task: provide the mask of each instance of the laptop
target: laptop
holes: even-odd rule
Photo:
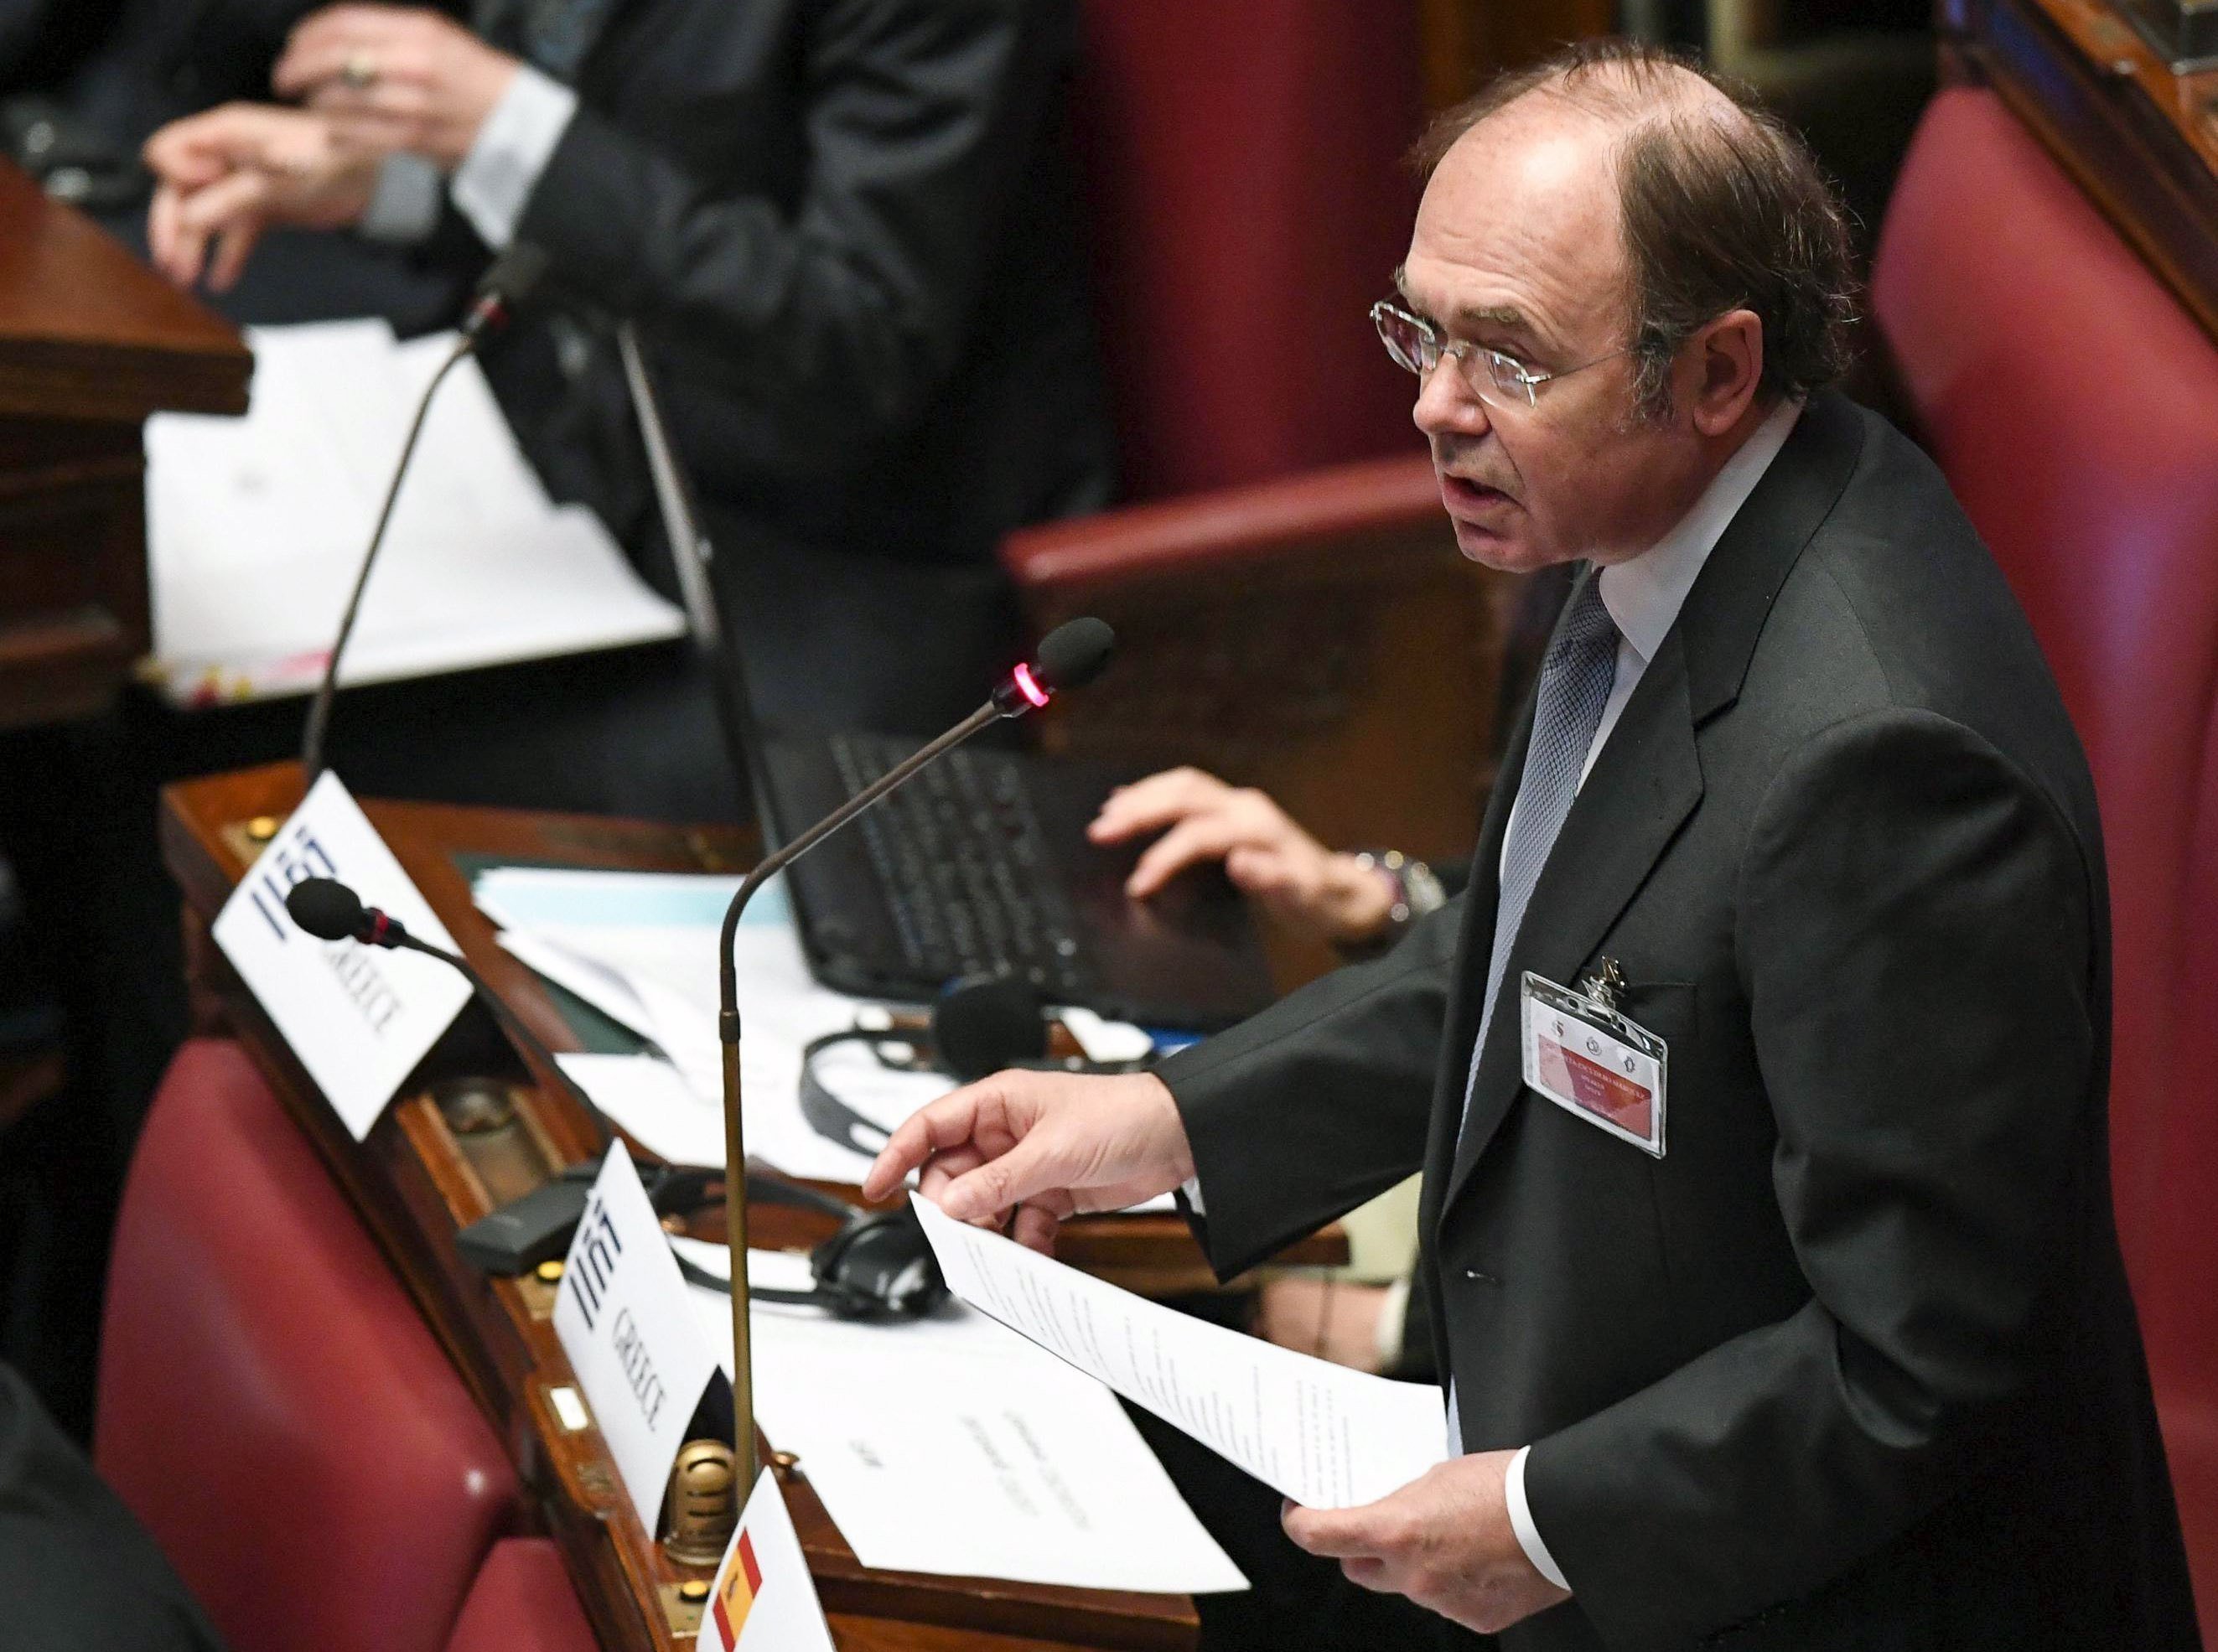
[[[1155,1028],[1211,1031],[1255,1014],[1275,996],[1267,959],[1246,901],[1217,868],[1190,871],[1144,904],[1123,893],[1141,848],[1092,845],[1085,831],[1113,787],[1139,777],[1137,771],[971,744],[951,752],[793,865],[786,875],[799,935],[813,974],[827,987],[859,996],[928,1002],[954,979],[1011,974],[1031,981],[1047,1000]],[[718,696],[720,719],[736,770],[749,779],[768,840],[786,843],[924,744],[921,739],[862,733],[801,734],[765,727],[755,716],[738,645],[723,632],[708,578],[710,551],[629,326],[618,337],[685,604]]]

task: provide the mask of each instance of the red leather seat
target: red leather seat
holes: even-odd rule
[[[1384,360],[1365,311],[1384,295],[1406,244],[1416,191],[1397,164],[1422,121],[1417,8],[1415,0],[1274,0],[1240,5],[1179,0],[1088,0],[1077,114],[1106,356],[1128,495],[1146,499],[1257,480],[1411,447],[1409,383]]]
[[[1992,92],[1961,87],[1938,95],[1927,112],[1899,180],[1876,254],[1874,308],[1924,439],[2029,612],[2088,752],[2104,817],[2116,956],[2111,1129],[2114,1191],[2201,1590],[2206,1633],[2218,1639],[2218,1342],[2208,1327],[2218,1296],[2218,1259],[2204,1216],[2218,1179],[2218,1096],[2199,1052],[2218,1028],[2218,960],[2209,931],[2218,920],[2218,349]]]
[[[596,1652],[598,1643],[567,1575],[559,1550],[550,1538],[511,1537],[497,1543],[488,1553],[463,1605],[445,1652]]]
[[[1118,631],[1118,661],[1103,682],[1050,716],[1051,744],[1136,768],[1186,761],[1270,790],[1328,841],[1385,844],[1436,857],[1468,849],[1490,752],[1508,601],[1459,557],[1410,411],[1415,384],[1384,355],[1367,316],[1406,251],[1417,189],[1400,163],[1423,122],[1416,0],[1274,0],[1243,6],[1180,0],[1089,0],[1078,108],[1103,338],[1129,506],[1013,535],[1002,554],[1035,630],[1097,612]]]
[[[132,1165],[115,1237],[106,1307],[96,1442],[96,1466],[153,1536],[236,1652],[441,1652],[486,1550],[514,1519],[518,1488],[503,1449],[350,1206],[240,1047],[201,1039],[180,1050],[157,1094]]]

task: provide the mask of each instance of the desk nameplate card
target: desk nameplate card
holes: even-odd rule
[[[292,923],[284,900],[293,884],[317,876],[343,881],[424,940],[452,951],[455,940],[335,774],[324,774],[232,893],[213,925],[213,937],[356,1141],[365,1138],[400,1086],[447,1030],[471,995],[468,983],[447,965],[420,955],[314,938]]]
[[[613,1144],[590,1195],[567,1259],[553,1323],[644,1529],[655,1532],[672,1469],[709,1382],[722,1379],[716,1355],[697,1327],[683,1278],[629,1154],[621,1142]]]

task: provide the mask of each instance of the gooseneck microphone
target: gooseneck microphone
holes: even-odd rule
[[[286,907],[294,922],[308,935],[327,941],[353,940],[369,946],[413,951],[438,960],[462,974],[509,1037],[536,1059],[592,1122],[604,1151],[615,1138],[614,1127],[586,1093],[561,1067],[547,1044],[503,1003],[476,968],[463,957],[413,936],[400,921],[381,909],[366,906],[350,887],[335,880],[313,876],[294,884],[286,894]]]
[[[526,243],[514,243],[495,260],[479,282],[454,348],[441,362],[419,399],[305,723],[301,756],[306,783],[312,786],[322,772],[325,742],[341,661],[356,623],[367,585],[392,518],[402,486],[436,393],[453,369],[474,351],[486,335],[505,325],[514,307],[528,297],[545,275],[548,260],[542,250]]]
[[[352,888],[332,879],[310,878],[294,885],[287,894],[287,910],[300,929],[320,939],[412,950],[438,959],[461,972],[510,1036],[541,1061],[592,1122],[601,1138],[602,1154],[567,1168],[530,1192],[457,1231],[456,1247],[466,1259],[490,1273],[511,1278],[567,1251],[615,1134],[613,1126],[536,1035],[510,1012],[466,959],[417,938],[387,913],[364,905]],[[920,1228],[908,1209],[869,1212],[763,1166],[747,1165],[742,1197],[811,1210],[839,1222],[839,1233],[812,1253],[813,1286],[807,1290],[759,1289],[759,1299],[820,1308],[843,1318],[912,1318],[931,1311],[946,1292]],[[724,1168],[666,1163],[642,1167],[641,1181],[658,1216],[689,1213],[729,1186]],[[697,1285],[728,1291],[730,1284],[702,1269],[672,1246],[681,1275]]]
[[[927,766],[991,724],[1044,708],[1060,689],[1081,687],[1100,675],[1114,648],[1114,632],[1098,617],[1070,620],[1044,637],[1032,662],[1019,665],[979,708],[849,799],[829,814],[759,862],[734,892],[723,917],[719,941],[719,1036],[728,1164],[746,1164],[741,1112],[740,1028],[734,948],[737,931],[747,904],[766,882]],[[734,1342],[734,1451],[740,1484],[753,1484],[760,1468],[754,1439],[748,1306],[747,1201],[728,1198],[727,1207]]]

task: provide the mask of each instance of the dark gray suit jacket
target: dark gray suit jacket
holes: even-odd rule
[[[1510,787],[1491,799],[1469,890],[1382,962],[1340,973],[1166,1066],[1199,1166],[1211,1261],[1230,1275],[1422,1165],[1422,1264],[1441,1369],[1455,1373],[1465,1449],[1533,1446],[1526,1482],[1534,1519],[1576,1598],[1502,1637],[1509,1648],[2186,1648],[2199,1644],[2169,1483],[2110,1210],[2105,1125],[2110,982],[2106,887],[2094,795],[2081,751],[2023,616],[1930,462],[1877,417],[1822,393],[1714,551],[1588,777],[1530,901],[1458,1146]],[[1630,1014],[1670,1042],[1668,1154],[1654,1160],[1521,1086],[1515,984],[1523,970],[1571,984],[1608,956],[1623,966]],[[1521,773],[1530,708],[1502,770]]]
[[[558,492],[592,504],[626,536],[650,504],[629,399],[605,317],[636,320],[663,385],[674,436],[706,497],[771,540],[921,563],[992,566],[1000,537],[1016,526],[1105,504],[1112,477],[1110,437],[1088,306],[1065,106],[1080,48],[1075,0],[610,0],[578,43],[579,109],[531,195],[517,234],[552,255],[552,293],[486,350],[486,372],[536,465]]]

